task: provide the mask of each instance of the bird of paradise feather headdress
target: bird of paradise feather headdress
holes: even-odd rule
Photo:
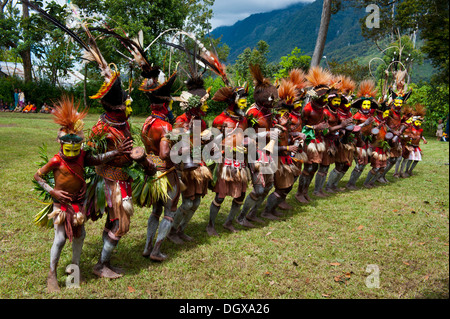
[[[205,88],[204,85],[203,75],[206,71],[208,69],[220,77],[221,77],[226,86],[230,84],[226,71],[226,67],[220,61],[217,56],[217,53],[207,49],[194,35],[179,29],[176,34],[172,38],[179,37],[178,42],[177,43],[169,42],[165,42],[165,44],[181,51],[185,54],[186,59],[185,61],[187,66],[184,70],[187,76],[186,85],[187,90],[183,91],[180,96],[174,99],[180,102],[180,106],[182,110],[185,110],[197,108],[204,104],[209,97],[211,88]],[[189,50],[188,41],[193,40],[193,48]],[[200,71],[202,67],[204,71]]]
[[[254,92],[254,99],[256,104],[263,107],[268,108],[272,108],[274,105],[274,101],[278,99],[278,93],[277,88],[268,78],[264,77],[260,66],[256,64],[257,65],[250,64],[249,66],[250,72],[253,78],[255,87]]]
[[[294,103],[298,98],[299,93],[296,89],[296,85],[292,82],[287,79],[281,79],[281,82],[279,87],[278,88],[278,95],[281,101],[281,103],[280,107],[289,109],[290,111],[293,107]]]
[[[87,116],[87,109],[80,110],[80,103],[75,104],[73,97],[63,96],[54,104],[52,112],[54,122],[61,126],[58,132],[58,141],[61,143],[81,143],[84,139],[84,135],[83,131],[84,125],[83,119]]]
[[[419,103],[418,103],[414,105],[414,109],[412,113],[413,114],[412,119],[414,121],[418,121],[423,122],[426,114],[426,110],[425,106]]]
[[[82,59],[88,62],[96,62],[104,79],[104,82],[97,93],[89,97],[92,99],[100,99],[104,108],[114,110],[122,107],[127,98],[128,94],[122,89],[120,74],[114,64],[108,64],[101,53],[94,37],[87,26],[87,23],[80,18],[81,24],[80,24],[87,36],[87,42],[80,38],[77,34],[37,5],[34,3],[27,0],[22,0],[22,3],[36,11],[44,18],[66,33],[80,45],[84,50]],[[110,66],[114,66],[114,71]]]
[[[298,99],[302,99],[304,98],[306,94],[306,90],[305,89],[307,84],[305,76],[306,76],[305,72],[301,69],[296,69],[290,70],[289,76],[289,80],[295,85],[295,89],[298,91],[297,98]]]
[[[407,87],[405,83],[405,80],[407,75],[407,71],[405,70],[399,70],[395,73],[394,80],[394,87],[390,87],[389,90],[390,100],[400,99],[404,101],[402,102],[406,102],[409,98],[412,93],[412,89],[411,89],[407,91]]]
[[[370,80],[364,80],[360,82],[357,94],[356,95],[357,99],[353,102],[352,107],[359,109],[361,109],[362,102],[367,100],[370,101],[372,110],[373,109],[378,109],[379,105],[375,99],[376,95],[378,91],[376,88],[375,82],[374,81],[369,79]]]
[[[312,66],[309,70],[305,77],[307,81],[306,85],[309,89],[307,91],[307,95],[313,98],[318,98],[328,93],[329,91],[331,82],[333,77],[331,73],[327,70],[326,70],[319,66]]]
[[[350,77],[344,75],[340,75],[338,76],[339,80],[336,87],[341,92],[341,96],[344,101],[342,101],[348,103],[352,101],[354,92],[356,88],[356,82],[351,79]]]

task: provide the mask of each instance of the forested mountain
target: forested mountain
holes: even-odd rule
[[[233,64],[238,56],[247,47],[253,48],[259,40],[264,40],[269,46],[270,51],[268,56],[269,62],[278,62],[281,57],[290,53],[296,46],[308,55],[313,53],[317,35],[319,29],[322,9],[323,0],[317,0],[311,3],[298,3],[283,9],[262,13],[254,14],[230,26],[218,27],[212,31],[213,37],[222,37],[220,42],[228,44],[230,51],[227,62]],[[328,61],[334,60],[341,62],[355,59],[361,63],[367,64],[371,57],[379,55],[379,51],[373,43],[365,39],[361,34],[361,21],[367,14],[364,9],[357,9],[350,7],[345,7],[331,17],[324,54]],[[427,80],[431,74],[432,68],[426,60],[422,66],[418,66],[414,75],[415,80]]]

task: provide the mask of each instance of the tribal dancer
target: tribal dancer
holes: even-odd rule
[[[305,74],[303,70],[299,69],[294,69],[290,72],[288,80],[294,84],[296,92],[292,110],[288,113],[290,118],[289,121],[289,129],[293,137],[299,136],[304,134],[302,132],[303,126],[301,114],[302,108],[303,103],[305,98],[306,92],[305,88],[307,83],[305,78]],[[297,146],[299,146],[297,152],[292,153],[292,159],[297,167],[298,175],[294,176],[294,184],[296,183],[300,175],[302,168],[303,163],[307,161],[307,155],[302,146],[300,139],[296,139],[295,144]],[[293,207],[290,205],[285,200],[277,206],[284,210],[289,210]]]
[[[221,206],[226,197],[229,196],[233,198],[232,204],[227,218],[223,226],[231,232],[237,232],[233,225],[233,220],[239,212],[247,191],[248,181],[247,164],[245,160],[244,133],[248,126],[247,119],[244,112],[247,106],[248,87],[235,87],[227,86],[219,89],[212,98],[214,101],[227,103],[227,108],[219,115],[213,121],[212,127],[222,132],[215,140],[222,138],[221,143],[221,147],[223,155],[221,163],[215,167],[216,178],[213,182],[213,191],[216,195],[210,207],[210,213],[209,222],[206,229],[209,236],[217,236],[218,234],[215,228],[215,221]]]
[[[338,110],[342,102],[341,93],[338,87],[340,81],[341,81],[340,77],[335,77],[333,81],[332,88],[328,95],[328,103],[324,109],[324,113],[328,123],[328,129],[326,133],[324,133],[324,139],[326,150],[323,154],[322,160],[319,166],[317,174],[316,174],[314,190],[313,194],[318,197],[327,197],[328,195],[323,190],[330,165],[334,163],[338,147],[339,132],[346,127],[352,122],[352,117],[347,117],[341,121],[341,119],[338,114]]]
[[[131,194],[131,177],[122,169],[131,165],[132,161],[129,154],[124,154],[107,163],[96,167],[97,176],[86,191],[93,190],[94,195],[86,194],[86,209],[91,219],[95,220],[106,211],[108,216],[103,234],[103,248],[99,261],[94,267],[93,272],[100,277],[117,278],[121,276],[120,270],[110,265],[111,254],[122,236],[126,234],[129,229],[130,217],[133,213],[133,206]],[[112,151],[117,149],[121,143],[125,142],[131,138],[130,128],[128,123],[128,119],[132,111],[130,106],[131,100],[122,88],[120,74],[117,70],[113,71],[110,66],[115,64],[108,64],[98,48],[96,41],[89,30],[85,21],[81,21],[80,25],[86,33],[88,40],[84,41],[74,32],[43,10],[31,2],[24,0],[23,3],[36,11],[46,19],[73,38],[84,49],[83,60],[96,62],[104,79],[104,83],[96,94],[90,98],[99,99],[106,112],[101,115],[97,124],[93,127],[91,139],[97,139],[106,138],[106,149],[101,151]],[[99,207],[102,198],[104,204],[106,196],[106,207]]]
[[[98,263],[94,266],[93,273],[100,277],[117,278],[122,276],[122,270],[110,265],[111,255],[122,237],[129,231],[130,219],[134,211],[132,199],[131,186],[132,179],[125,170],[133,162],[129,154],[125,154],[114,160],[96,167],[98,177],[90,188],[96,189],[104,188],[88,199],[87,206],[92,216],[102,216],[105,210],[107,214],[103,236],[103,248]],[[92,129],[91,141],[105,138],[106,144],[106,151],[114,151],[118,145],[124,141],[132,139],[128,119],[132,112],[128,95],[122,88],[120,74],[115,71],[111,78],[106,80],[99,92],[90,98],[99,99],[105,111]],[[106,197],[105,207],[98,207],[98,196]],[[100,144],[96,145],[97,149],[101,148]],[[100,186],[94,186],[98,182]]]
[[[402,122],[402,108],[412,93],[412,89],[405,93],[404,77],[406,76],[406,71],[397,71],[396,86],[397,92],[394,92],[394,90],[390,89],[390,101],[391,99],[389,116],[387,119],[387,124],[390,131],[395,135],[390,141],[391,147],[388,162],[384,172],[378,180],[380,183],[388,183],[386,176],[387,172],[395,165],[395,170],[394,177],[399,177],[398,171],[402,158],[402,147],[400,137],[406,127]]]
[[[330,173],[325,190],[328,193],[333,193],[345,190],[345,188],[338,188],[338,184],[348,170],[352,165],[356,148],[356,140],[355,136],[358,132],[359,127],[349,123],[349,125],[339,131],[339,138],[335,160],[335,168]],[[345,76],[341,76],[337,85],[337,87],[341,93],[341,102],[337,109],[337,114],[341,123],[348,119],[353,119],[353,115],[350,110],[352,105],[353,93],[356,87],[356,83],[350,78]]]
[[[373,188],[377,179],[382,175],[387,164],[388,156],[388,151],[390,147],[388,140],[393,137],[392,132],[389,138],[388,126],[386,122],[389,115],[389,107],[382,103],[381,102],[375,112],[374,117],[373,127],[371,131],[371,140],[370,145],[371,149],[370,162],[372,168],[368,173],[363,185],[367,188]]]
[[[146,79],[140,89],[145,92],[151,103],[150,108],[151,114],[146,120],[141,131],[141,138],[144,144],[147,155],[156,166],[157,171],[156,178],[157,182],[153,182],[149,187],[159,187],[159,191],[155,192],[158,196],[152,198],[152,211],[148,219],[147,230],[147,237],[144,249],[142,255],[156,261],[163,261],[167,259],[167,255],[161,252],[161,246],[172,227],[180,195],[180,185],[176,167],[172,161],[170,155],[172,143],[168,135],[172,130],[172,126],[169,122],[169,118],[172,108],[172,99],[170,95],[171,88],[176,78],[177,74],[175,71],[163,84]],[[164,209],[164,216],[160,224],[160,217]],[[154,244],[152,243],[158,229],[158,234]]]
[[[84,203],[86,188],[86,183],[84,177],[84,166],[95,166],[109,161],[129,151],[132,141],[128,141],[120,145],[116,150],[95,156],[81,149],[84,138],[83,129],[84,125],[83,118],[87,115],[87,111],[79,111],[79,105],[75,106],[73,98],[63,97],[53,108],[54,121],[61,126],[57,136],[61,146],[60,151],[45,165],[36,172],[34,178],[43,189],[50,194],[53,199],[53,212],[47,216],[53,220],[55,235],[50,257],[50,269],[47,280],[48,292],[60,291],[57,280],[56,269],[63,248],[68,238],[72,245],[72,264],[79,265],[82,248],[85,236],[84,222],[87,218]],[[49,173],[53,173],[54,179],[54,189],[49,185],[43,177]]]
[[[275,190],[268,196],[266,205],[262,216],[269,214],[274,215],[277,207],[284,201],[289,193],[292,189],[295,181],[295,177],[300,176],[300,171],[294,161],[292,155],[297,153],[300,148],[300,143],[296,143],[297,140],[300,141],[305,137],[302,133],[295,136],[291,136],[291,123],[290,112],[294,107],[294,103],[297,99],[297,93],[294,84],[288,80],[282,79],[280,86],[278,89],[278,95],[281,100],[281,104],[277,107],[278,111],[275,117],[275,127],[280,130],[278,147],[273,151],[278,153],[278,168],[274,175],[274,182]]]
[[[268,140],[272,140],[276,138],[275,133],[271,131],[273,124],[273,118],[272,111],[278,98],[277,88],[266,78],[263,75],[259,65],[250,65],[250,71],[254,80],[255,87],[254,94],[255,103],[248,109],[246,115],[250,125],[256,132],[258,141],[263,140],[263,145],[256,143],[258,158],[256,163],[249,163],[253,187],[252,192],[246,198],[240,214],[238,220],[242,222],[246,219],[245,223],[247,227],[254,227],[251,221],[263,223],[263,221],[257,217],[257,211],[269,193],[273,186],[273,173],[268,167],[272,161],[272,157],[264,148]],[[278,217],[272,214],[267,211],[263,211],[262,217],[273,220],[278,219]]]
[[[188,156],[189,161],[183,163],[183,170],[180,172],[182,184],[184,188],[181,193],[182,197],[182,204],[179,206],[175,216],[173,225],[168,237],[173,242],[181,244],[185,241],[192,241],[192,238],[184,233],[185,228],[197,210],[203,197],[207,194],[208,188],[208,184],[212,179],[212,175],[206,163],[202,159],[199,164],[193,165],[190,159],[191,153]],[[186,83],[188,91],[183,91],[180,97],[181,104],[181,109],[185,111],[184,114],[176,118],[173,130],[175,134],[189,134],[189,141],[195,148],[196,144],[194,138],[201,145],[200,138],[207,128],[206,121],[202,118],[205,116],[208,109],[207,101],[209,97],[210,87],[206,91],[204,87],[204,82],[200,75],[194,75]],[[200,154],[201,148],[193,151]],[[201,133],[199,136],[193,134]],[[198,128],[194,127],[199,124]]]
[[[422,151],[420,148],[420,141],[423,140],[424,144],[427,144],[427,141],[423,135],[423,130],[421,127],[426,111],[423,105],[417,103],[413,112],[413,116],[411,120],[411,125],[409,129],[405,134],[407,138],[405,149],[408,156],[407,159],[405,172],[403,172],[404,164],[402,163],[401,177],[405,178],[413,175],[412,172],[416,166],[418,162],[422,160]]]
[[[351,105],[359,111],[353,116],[354,121],[360,128],[359,134],[356,135],[357,140],[356,145],[357,146],[356,150],[355,167],[352,172],[348,182],[346,188],[350,190],[355,190],[359,188],[355,185],[369,161],[370,151],[369,143],[370,145],[372,124],[374,120],[373,115],[379,104],[374,100],[377,92],[375,84],[372,80],[364,80],[360,82],[357,98]]]
[[[306,136],[306,141],[305,145],[308,161],[304,163],[304,167],[300,176],[297,191],[295,198],[302,203],[307,203],[311,200],[308,195],[309,186],[322,160],[324,151],[326,151],[323,136],[323,131],[329,127],[328,123],[326,119],[324,110],[328,100],[329,86],[332,79],[332,74],[320,67],[311,67],[306,76],[308,82],[307,86],[311,88],[307,92],[307,96],[311,99],[302,110],[303,132]]]

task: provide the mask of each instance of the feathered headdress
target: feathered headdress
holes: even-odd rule
[[[375,98],[378,91],[376,88],[375,82],[372,80],[364,80],[360,82],[357,94],[356,93],[357,98],[354,103],[353,101],[352,107],[354,107],[360,109],[362,104],[362,102],[367,100],[370,101],[372,110],[373,109],[378,109],[379,106]]]
[[[418,121],[423,122],[426,114],[426,110],[425,106],[419,103],[414,106],[413,117],[413,121]]]
[[[395,73],[394,84],[394,88],[390,87],[389,90],[390,100],[392,101],[396,99],[400,99],[404,102],[406,102],[409,98],[412,93],[412,88],[408,91],[405,83],[405,79],[407,75],[407,71],[405,70],[400,70]]]
[[[189,76],[195,75],[199,74],[198,65],[204,68],[208,68],[217,75],[221,77],[224,82],[226,86],[231,85],[227,75],[225,65],[221,63],[215,51],[213,52],[209,50],[192,34],[182,30],[178,30],[173,38],[180,36],[179,43],[165,42],[163,43],[184,52],[188,58],[189,72]],[[180,38],[184,35],[194,41],[194,49],[190,51]]]
[[[87,26],[86,22],[82,21],[81,26],[88,37],[87,42],[83,40],[74,32],[62,23],[35,4],[27,0],[22,0],[22,3],[36,11],[47,20],[66,33],[78,43],[84,49],[83,58],[87,62],[94,61],[97,63],[102,75],[105,80],[99,91],[89,98],[96,99],[100,99],[106,103],[106,108],[113,109],[119,108],[126,101],[127,93],[122,88],[120,78],[120,74],[117,70],[112,70],[104,58],[99,49],[95,39],[92,35]]]
[[[290,110],[292,108],[294,103],[298,98],[298,92],[294,83],[286,79],[282,79],[279,87],[278,88],[278,95],[281,101],[282,107],[286,107]]]
[[[309,70],[305,77],[307,81],[307,85],[310,89],[306,92],[310,97],[315,98],[320,97],[328,92],[330,88],[329,87],[331,83],[333,77],[331,73],[327,70],[326,70],[319,66],[312,66]]]
[[[305,72],[301,69],[296,69],[290,70],[289,76],[289,80],[294,84],[297,91],[298,91],[297,98],[298,99],[303,99],[306,93],[305,89],[307,84],[305,76],[306,76]]]
[[[263,107],[268,108],[272,108],[275,102],[278,97],[278,92],[276,86],[274,86],[268,78],[265,78],[259,65],[250,64],[249,66],[250,72],[253,78],[255,87],[254,92],[254,99],[256,104]]]
[[[339,80],[337,84],[337,88],[340,92],[344,103],[346,102],[347,103],[351,102],[353,98],[353,94],[356,88],[356,82],[354,81],[349,77],[344,75],[339,75]]]
[[[84,139],[84,135],[83,131],[84,125],[83,119],[87,116],[87,109],[79,110],[80,104],[75,104],[73,97],[63,96],[55,103],[52,111],[53,117],[54,122],[61,126],[58,133],[58,141],[61,143],[73,143],[71,142],[81,143]]]

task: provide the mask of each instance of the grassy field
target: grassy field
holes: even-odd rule
[[[136,208],[129,233],[122,238],[113,256],[112,263],[126,269],[126,274],[118,280],[98,279],[91,271],[97,261],[102,247],[101,238],[104,219],[86,224],[87,235],[82,255],[81,271],[86,280],[80,289],[66,289],[64,269],[71,261],[71,243],[66,243],[59,265],[58,276],[62,291],[58,294],[48,294],[45,289],[49,263],[49,253],[53,239],[53,230],[39,228],[33,224],[33,216],[43,207],[37,200],[31,180],[38,167],[38,147],[46,142],[50,157],[58,151],[59,145],[55,140],[58,126],[52,122],[51,115],[0,113],[0,299],[95,298],[233,299],[238,298],[255,299],[381,299],[449,298],[449,144],[430,138],[428,145],[423,145],[424,160],[416,166],[416,175],[407,179],[394,180],[391,172],[388,177],[391,183],[371,190],[364,189],[334,195],[324,199],[315,198],[309,205],[298,204],[292,193],[287,200],[295,207],[280,221],[272,221],[253,229],[242,229],[233,235],[221,227],[232,201],[227,198],[217,219],[219,237],[210,238],[205,232],[213,193],[206,196],[186,231],[196,241],[180,247],[166,240],[162,250],[170,256],[164,263],[154,263],[141,256],[145,242],[147,221],[149,209]],[[373,273],[366,271],[371,264],[379,270],[379,288],[369,288],[366,284]],[[86,120],[86,128],[92,127],[99,115],[91,114]],[[140,128],[145,118],[133,118],[133,124]],[[367,168],[359,183],[365,178]],[[348,180],[348,173],[341,183]]]

